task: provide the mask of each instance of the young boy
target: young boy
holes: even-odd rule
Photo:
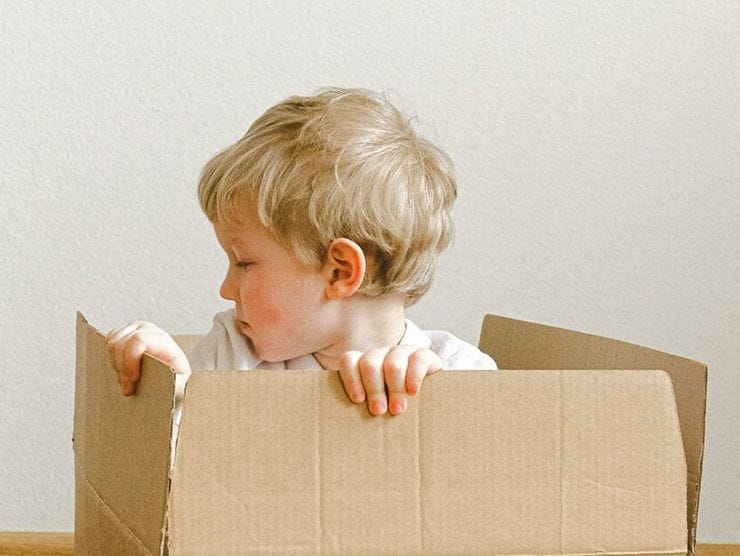
[[[228,259],[228,270],[219,292],[223,298],[234,302],[234,308],[214,315],[212,330],[194,347],[188,358],[168,334],[149,322],[137,321],[115,329],[108,334],[108,348],[125,395],[133,394],[139,377],[141,357],[146,351],[177,371],[180,396],[190,369],[337,369],[349,398],[358,404],[366,400],[372,415],[402,414],[407,406],[407,396],[417,394],[425,375],[444,369],[497,369],[495,362],[477,348],[444,331],[423,331],[404,316],[404,309],[415,303],[430,287],[439,254],[451,243],[453,228],[449,213],[457,194],[451,161],[442,151],[415,133],[409,122],[384,96],[367,90],[331,88],[309,97],[291,97],[264,112],[241,139],[206,163],[198,187],[199,200]]]

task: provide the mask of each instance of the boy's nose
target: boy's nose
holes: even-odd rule
[[[235,300],[235,299],[229,278],[229,275],[227,274],[222,283],[220,288],[219,293],[222,298],[226,300]]]

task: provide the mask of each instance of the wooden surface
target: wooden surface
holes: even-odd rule
[[[697,556],[740,556],[740,544],[697,544]]]
[[[32,555],[55,556],[65,556],[73,554],[74,537],[72,533],[11,532],[0,532],[0,555],[7,555],[28,556]],[[740,556],[740,544],[727,545],[711,544],[698,544],[697,556]]]
[[[0,532],[0,555],[20,555],[24,556],[37,555],[51,556],[72,555],[74,546],[74,537],[72,533],[52,533],[30,532]]]

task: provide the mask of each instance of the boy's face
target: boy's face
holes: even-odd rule
[[[234,301],[236,325],[252,342],[257,356],[266,361],[283,361],[317,351],[332,341],[327,325],[331,320],[325,294],[325,280],[321,272],[303,266],[293,254],[283,248],[253,219],[235,227],[227,227],[215,222],[214,228],[218,241],[228,256],[229,267],[220,289],[220,295],[225,299]]]

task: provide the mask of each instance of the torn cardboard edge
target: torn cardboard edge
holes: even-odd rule
[[[101,500],[105,500],[107,505],[111,508],[112,514],[125,523],[127,529],[133,532],[142,546],[147,546],[146,550],[152,553],[162,553],[166,550],[163,544],[165,535],[163,529],[175,514],[175,523],[177,523],[177,513],[184,509],[197,513],[198,509],[198,501],[208,500],[219,486],[218,482],[210,485],[209,489],[194,495],[192,499],[193,503],[188,502],[188,497],[183,498],[182,493],[192,487],[192,479],[189,483],[186,479],[184,484],[190,485],[183,490],[174,490],[170,492],[170,479],[168,471],[169,449],[169,437],[171,424],[172,396],[174,386],[172,374],[167,366],[152,358],[145,357],[142,381],[139,386],[139,392],[136,396],[129,398],[121,396],[115,375],[104,355],[104,344],[100,343],[101,334],[87,324],[83,317],[78,312],[78,351],[76,405],[75,430],[75,452],[76,460],[79,464],[79,471],[90,468],[87,474],[100,479],[104,479],[96,491]],[[370,417],[367,412],[358,411],[359,408],[342,397],[343,392],[336,374],[331,371],[284,371],[288,374],[282,378],[278,375],[284,372],[266,371],[253,371],[249,373],[237,372],[225,372],[217,371],[215,372],[194,374],[195,381],[190,384],[186,398],[188,416],[182,415],[185,422],[193,422],[197,424],[198,421],[188,421],[198,405],[207,408],[214,405],[213,398],[205,397],[201,401],[205,400],[206,404],[198,403],[198,390],[202,388],[201,384],[205,384],[209,388],[222,388],[228,384],[231,386],[226,391],[219,394],[218,399],[228,401],[222,411],[222,415],[241,415],[238,404],[234,406],[234,400],[229,393],[239,390],[233,390],[234,384],[230,384],[234,379],[237,384],[246,381],[250,386],[247,391],[255,391],[253,386],[263,380],[262,399],[255,399],[251,401],[251,406],[256,407],[266,399],[270,399],[270,392],[277,396],[269,402],[274,405],[263,406],[262,413],[267,409],[285,401],[285,392],[289,392],[294,402],[290,407],[297,406],[306,414],[296,422],[292,422],[288,430],[301,430],[300,423],[306,423],[310,425],[312,434],[308,434],[304,429],[295,439],[293,443],[284,443],[281,447],[282,453],[287,449],[293,449],[302,445],[315,446],[316,451],[321,444],[314,444],[323,437],[317,435],[317,431],[322,430],[331,434],[333,425],[317,426],[316,415],[320,415],[325,418],[330,415],[332,411],[342,412],[342,421],[346,426],[342,429],[345,436],[351,436],[353,432],[358,433],[365,433],[372,432],[371,438],[375,438],[380,443],[375,445],[393,450],[393,444],[384,444],[383,439],[389,443],[393,433],[406,434],[406,440],[417,438],[420,430],[424,431],[424,424],[421,429],[416,429],[415,436],[409,436],[409,430],[402,431],[391,428],[395,426],[404,425],[408,428],[413,425],[417,427],[428,416],[435,417],[434,403],[440,407],[451,401],[455,402],[455,396],[449,398],[449,391],[450,381],[463,380],[463,384],[467,383],[477,375],[482,376],[491,374],[486,372],[460,373],[443,373],[434,375],[427,378],[423,392],[410,405],[408,412],[399,418],[391,418],[387,419]],[[218,475],[213,473],[213,469],[208,464],[205,468],[197,466],[198,456],[213,454],[213,449],[223,449],[223,435],[228,428],[223,428],[222,422],[220,428],[212,429],[206,432],[196,443],[198,447],[194,449],[183,449],[183,453],[189,453],[185,459],[180,460],[181,453],[178,447],[178,463],[176,463],[173,481],[177,482],[180,478],[187,479],[188,469],[192,472],[194,464],[196,472],[195,486],[205,477],[209,480],[203,481],[206,485],[213,481],[213,477]],[[76,527],[78,531],[76,538],[76,544],[79,536],[79,548],[86,552],[96,553],[95,546],[101,547],[101,538],[107,542],[105,528],[89,516],[96,513],[95,508],[80,508],[78,503],[76,513]],[[329,525],[333,521],[319,521],[327,526],[327,530],[323,532],[320,539],[315,538],[317,529],[306,537],[290,546],[282,545],[277,537],[271,537],[277,544],[270,545],[274,548],[281,546],[294,549],[304,548],[308,551],[313,551],[318,547],[327,552],[347,552],[347,548],[361,548],[366,550],[371,548],[371,544],[351,547],[341,544],[341,538],[338,542],[337,535],[341,535],[341,527],[339,532],[330,530]],[[437,461],[437,466],[430,463],[432,474],[425,466],[423,477],[434,477],[434,472],[436,468],[446,469],[445,465],[440,465],[440,460],[434,460],[434,457],[440,458],[440,453],[447,453],[447,450],[434,452],[435,436],[421,432],[425,441],[420,445],[417,440],[418,457],[431,461]],[[228,474],[236,472],[238,476],[226,480],[226,476],[221,476],[222,481],[220,485],[238,485],[234,491],[253,483],[246,479],[256,479],[255,476],[239,479],[238,474],[244,472],[248,473],[262,473],[275,472],[274,465],[261,470],[259,460],[254,466],[240,469],[231,467],[221,471]],[[123,471],[119,470],[118,475],[104,477],[107,471],[110,476],[110,463],[118,458],[131,458],[127,461],[139,461],[140,455],[135,452],[143,446],[148,446],[148,451],[155,452],[148,465],[141,465],[127,466]],[[192,540],[187,533],[181,534],[177,531],[187,531],[188,527],[182,528],[182,523],[202,523],[202,519],[191,522],[187,515],[183,515],[184,521],[180,520],[180,530],[175,527],[172,541],[173,553],[177,553]],[[239,522],[243,524],[248,523],[256,531],[266,532],[269,528],[271,521],[264,522],[264,511],[260,512],[253,509],[253,513],[247,515],[250,519]],[[600,484],[598,480],[590,486],[606,493],[616,493],[620,496],[634,497],[630,492],[630,488],[610,488],[606,483]],[[451,516],[444,516],[444,511],[437,507],[425,509],[426,514],[422,511],[422,516],[428,514],[424,527],[428,527],[436,519],[446,520]],[[245,544],[221,546],[219,550],[229,548],[236,549],[248,547],[255,548],[267,548],[264,544],[264,538],[250,538],[248,534],[246,539],[254,542]],[[427,478],[422,490],[422,483],[417,483],[418,492],[425,492],[427,497],[434,496],[435,488],[439,488],[439,483]],[[339,462],[334,462],[329,458],[322,459],[323,471],[331,476],[332,469],[336,471],[334,467],[343,465],[342,461],[347,459],[345,455]],[[498,361],[500,368],[505,368],[507,357],[510,362],[516,362],[511,354],[505,355],[505,349],[500,357],[497,352],[487,351]],[[239,443],[240,439],[249,438],[249,435],[245,435],[242,430],[238,430],[235,435],[226,442],[226,449],[232,448]],[[138,423],[147,422],[146,442],[142,441],[141,430],[134,436],[124,432],[143,428],[130,423]],[[459,530],[455,529],[447,531],[445,538],[433,538],[430,542],[444,545],[445,539],[455,539]],[[322,476],[315,473],[305,484],[321,485],[324,490],[320,491],[326,493],[327,484],[335,483],[321,483]],[[110,412],[102,411],[100,403],[95,403],[95,399],[110,396]],[[471,553],[480,552],[490,552],[491,544],[484,543],[476,549],[472,546],[468,547]],[[130,508],[140,508],[137,514],[148,515],[151,519],[159,515],[159,520],[143,519],[137,520],[137,515],[131,515]],[[467,500],[458,500],[456,514],[466,515],[465,509]],[[195,340],[198,336],[175,337],[187,348],[188,344]],[[219,523],[208,523],[208,515],[214,516],[214,512],[205,515],[207,530],[212,531],[219,528]],[[311,392],[315,399],[324,400],[319,407],[305,398],[306,392]],[[550,377],[544,376],[533,383],[535,387],[541,382],[551,382],[558,373],[552,373]],[[245,453],[251,454],[260,452],[250,445],[248,450],[231,454],[236,458]],[[361,454],[364,440],[347,453]],[[259,500],[259,495],[263,488],[253,492],[246,498],[247,502],[251,499]],[[411,459],[406,464],[411,476],[418,475],[420,468],[414,472]],[[78,499],[82,490],[83,479],[80,475],[77,482]],[[665,553],[686,553],[685,549],[681,550],[673,546]],[[295,476],[300,476],[301,466],[286,476],[291,479]],[[205,450],[201,442],[214,441],[215,446]],[[519,500],[514,507],[526,507],[531,501]],[[496,379],[491,383],[501,385],[507,382],[511,382],[511,379]],[[438,428],[446,426],[449,419],[446,415],[444,419],[439,420]],[[391,502],[397,506],[405,504],[402,500],[391,497]],[[132,550],[139,554],[139,550],[129,548],[123,551],[117,549],[113,546],[115,552],[128,553]],[[484,332],[482,336],[482,346],[486,330],[486,325],[490,326],[489,315],[484,323]],[[531,395],[531,385],[519,394],[527,396]],[[513,373],[532,377],[543,374],[536,372],[532,373]],[[262,449],[268,450],[275,447],[273,441],[267,443]],[[227,497],[222,501],[225,505],[232,497],[233,492],[227,491]],[[255,419],[253,414],[253,420],[242,424],[246,426],[255,423],[260,424],[259,419]],[[681,499],[685,509],[686,503],[685,484]],[[484,409],[491,404],[486,405],[485,400],[479,400],[479,407]],[[129,419],[129,425],[120,427],[115,424]],[[670,394],[672,411],[676,412],[672,391]],[[510,318],[493,322],[498,325],[502,322],[508,326]],[[458,396],[457,403],[462,399],[463,391],[458,389],[456,396]],[[326,500],[324,500],[325,507],[320,511],[326,512],[330,510]],[[274,419],[260,423],[268,428]],[[368,424],[380,428],[368,430],[363,430]],[[599,380],[594,384],[597,389],[603,384],[604,380]],[[507,430],[498,428],[495,432],[500,436]],[[302,521],[290,521],[290,526],[296,531],[295,524]],[[521,423],[512,425],[512,431],[516,431],[516,427],[525,426]],[[81,402],[79,398],[93,398],[90,402]],[[101,418],[110,420],[113,416],[114,423],[102,422]],[[633,553],[646,553],[645,546]],[[239,501],[237,496],[236,510],[239,510],[239,503],[244,504],[244,500]],[[244,542],[246,537],[240,537],[232,542]],[[684,511],[684,542],[686,538],[685,511]],[[680,459],[683,463],[683,446],[679,446],[681,454]],[[353,523],[347,523],[343,525],[347,529],[351,529]],[[427,453],[420,446],[427,446],[431,452]],[[598,548],[590,547],[593,553],[600,552]],[[411,552],[415,551],[413,544],[407,546]],[[284,411],[278,415],[289,415],[291,411]],[[378,496],[370,492],[366,492],[364,496]],[[218,511],[215,515],[227,514],[230,512]],[[259,432],[252,434],[252,438],[259,438]],[[299,462],[306,461],[305,458],[293,458]],[[500,376],[511,375],[512,373],[496,373]],[[462,492],[462,488],[459,484],[455,492]],[[403,458],[403,453],[397,454],[400,462]],[[443,376],[444,385],[436,378]],[[448,437],[455,437],[454,432],[449,432]],[[352,420],[360,417],[366,417],[356,422]],[[598,373],[600,377],[605,377],[609,374]],[[142,508],[142,500],[144,500],[147,508]],[[467,470],[468,475],[472,476],[473,470]],[[459,538],[455,547],[460,548]],[[505,420],[506,416],[499,416],[500,420]],[[497,493],[489,493],[494,499]],[[475,512],[469,518],[475,520]],[[478,527],[484,527],[484,523],[478,523]],[[223,458],[227,463],[232,460],[228,458]],[[151,414],[154,420],[141,420],[148,419]],[[646,552],[655,552],[655,547]],[[481,500],[480,504],[485,504],[487,500]],[[552,368],[559,368],[554,365],[547,365]],[[307,440],[314,437],[314,443]],[[416,524],[417,528],[422,521],[420,517],[420,521]],[[190,389],[194,385],[198,387],[194,390]],[[589,453],[587,449],[584,453],[587,457]],[[475,491],[467,497],[475,496]],[[608,531],[600,534],[608,536]],[[210,541],[201,537],[200,541]],[[618,372],[617,375],[624,375],[624,372]],[[419,540],[422,544],[416,547],[423,546],[424,541]],[[501,337],[505,337],[505,333],[500,333]],[[309,381],[308,385],[304,383],[305,379]],[[435,389],[439,391],[435,398]],[[107,546],[106,550],[110,550],[112,546]],[[580,553],[572,550],[568,553]],[[551,421],[544,420],[545,425]],[[244,398],[236,397],[243,402]],[[318,500],[322,502],[323,499],[319,496]],[[428,401],[430,405],[422,405]],[[447,481],[450,477],[442,477]],[[691,526],[688,533],[690,539]],[[548,400],[547,395],[542,400]],[[272,500],[262,500],[266,503]],[[424,539],[422,534],[418,539]],[[335,423],[331,419],[328,423]],[[470,444],[476,446],[475,441]],[[314,544],[318,542],[328,544]],[[517,553],[516,549],[510,553]],[[181,439],[184,433],[181,430]],[[677,436],[681,445],[680,436]],[[499,532],[498,539],[502,538]],[[221,442],[218,437],[222,435]],[[656,373],[660,376],[664,373]],[[316,466],[308,466],[312,469]],[[263,486],[265,483],[257,483]],[[591,507],[590,513],[594,513]],[[341,524],[341,518],[337,521]],[[398,538],[398,530],[395,537]],[[584,553],[590,553],[587,549]],[[315,416],[312,421],[311,415]],[[496,455],[491,456],[494,460]],[[408,525],[413,528],[414,524]],[[552,372],[548,370],[545,374]],[[672,505],[674,511],[676,506]],[[688,546],[692,547],[690,541]],[[598,496],[605,496],[603,493]],[[279,382],[281,387],[277,387]],[[442,385],[442,389],[437,385]],[[339,503],[343,503],[340,498]],[[306,515],[311,515],[309,511]],[[445,530],[442,526],[440,530]],[[91,360],[94,364],[90,365]],[[96,421],[99,425],[95,426]]]

